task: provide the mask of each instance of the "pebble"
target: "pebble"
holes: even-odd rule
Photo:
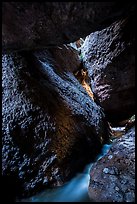
[[[108,159],[112,159],[113,157],[114,156],[110,155],[109,154]]]
[[[109,171],[109,169],[107,168],[105,168],[104,167],[103,172],[107,174]]]
[[[119,189],[116,185],[115,190],[118,191],[119,191]]]

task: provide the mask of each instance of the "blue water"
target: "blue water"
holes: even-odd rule
[[[87,165],[82,173],[79,173],[72,179],[64,185],[60,187],[57,187],[53,189],[49,189],[44,191],[43,192],[24,200],[21,201],[26,202],[93,202],[89,199],[88,192],[88,187],[90,178],[89,173],[90,170],[93,164],[92,162],[91,164]],[[110,144],[105,144],[102,149],[102,151],[100,155],[98,155],[97,160],[101,159],[109,150],[111,146]]]

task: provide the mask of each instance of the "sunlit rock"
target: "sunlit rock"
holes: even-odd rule
[[[90,34],[86,39],[84,43],[81,48],[81,51],[83,58],[84,63],[88,71],[89,76],[91,81],[91,87],[93,92],[98,99],[101,106],[103,107],[109,121],[116,123],[120,121],[128,118],[134,114],[135,110],[135,18],[134,13],[129,13],[129,16],[126,18],[116,22],[101,31],[98,31]]]

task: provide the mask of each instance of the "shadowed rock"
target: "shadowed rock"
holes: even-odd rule
[[[93,165],[90,173],[89,194],[90,198],[94,200],[96,202],[135,202],[135,127],[131,128],[133,129],[128,130],[128,132],[119,139],[116,139],[112,145],[112,146],[107,154]]]
[[[94,160],[97,154],[99,153],[103,143],[108,139],[108,132],[105,117],[100,107],[91,99],[86,91],[72,73],[77,70],[80,64],[77,54],[67,47],[63,47],[39,51],[32,53],[16,53],[3,56],[2,62],[3,68],[3,79],[2,86],[3,90],[2,113],[3,120],[2,131],[2,139],[3,143],[2,156],[2,171],[4,176],[13,178],[14,186],[18,181],[18,196],[29,196],[41,190],[46,187],[61,185],[70,178],[78,171],[82,169],[87,162]]]
[[[113,122],[117,122],[121,120],[125,120],[135,113],[135,108],[135,25],[135,17],[133,12],[126,18],[120,21],[115,22],[110,26],[100,31],[93,33],[87,37],[81,49],[83,57],[83,60],[88,71],[89,76],[91,80],[91,84],[92,90],[98,99],[101,106],[103,107],[109,121]]]
[[[126,2],[122,3],[118,2],[3,2],[2,7],[2,41],[3,51],[16,50],[22,50],[42,48],[49,46],[52,46],[70,43],[75,41],[81,37],[85,37],[94,31],[103,29],[105,27],[127,13],[133,9],[133,2]]]

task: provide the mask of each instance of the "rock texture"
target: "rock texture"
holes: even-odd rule
[[[8,180],[8,186],[14,186],[18,191],[13,193],[19,196],[29,196],[41,190],[46,187],[61,185],[75,174],[79,170],[83,168],[86,163],[93,159],[99,152],[103,143],[108,139],[108,132],[105,117],[102,110],[89,96],[87,92],[78,81],[72,73],[78,69],[80,63],[76,54],[72,49],[62,46],[62,47],[40,51],[33,53],[16,53],[7,55],[3,55],[2,61],[3,69],[2,76],[3,74],[2,89],[3,93],[2,108],[2,140],[3,144],[2,153],[2,168],[3,178]]]
[[[131,129],[124,135],[119,139],[116,139],[109,151],[106,155],[99,160],[93,165],[90,173],[89,194],[90,198],[94,200],[96,202],[135,202],[135,127]]]
[[[108,117],[111,122],[114,122],[126,119],[135,113],[135,108],[135,25],[135,19],[134,12],[126,18],[120,21],[115,22],[110,26],[100,31],[93,33],[87,37],[81,49],[83,58],[85,65],[88,70],[91,80],[91,84],[92,90],[95,94]]]
[[[65,44],[76,41],[81,37],[85,37],[94,31],[102,29],[119,18],[127,13],[133,9],[134,2],[124,2],[124,4],[119,2],[55,2],[3,2],[2,7],[2,41],[3,51],[11,50],[15,50],[43,48],[44,47]]]

